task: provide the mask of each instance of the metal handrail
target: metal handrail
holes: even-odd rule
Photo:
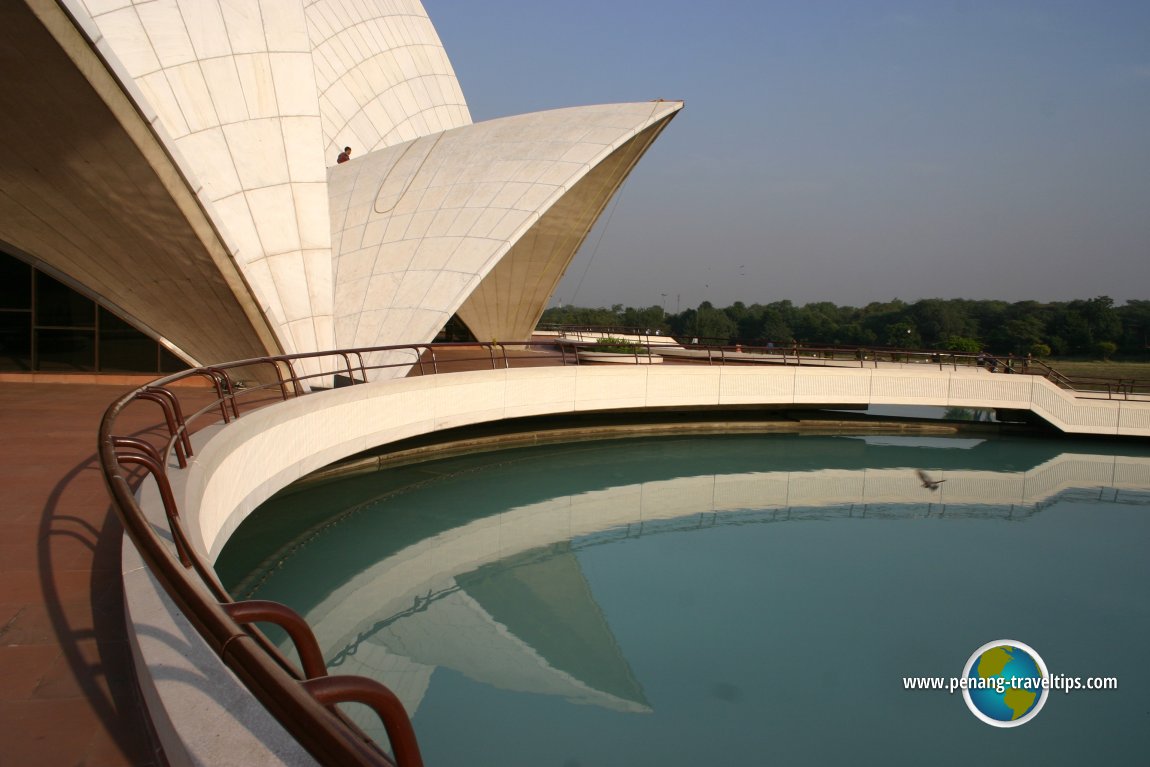
[[[173,455],[182,469],[193,452],[190,436],[193,424],[214,411],[225,424],[242,416],[241,400],[271,393],[282,400],[305,395],[305,389],[344,373],[351,384],[365,383],[373,370],[408,367],[427,375],[423,357],[430,356],[432,373],[440,372],[435,347],[423,344],[349,349],[331,352],[270,356],[225,363],[175,373],[135,389],[114,402],[105,413],[99,430],[99,456],[104,479],[124,528],[161,585],[217,655],[306,750],[322,763],[345,765],[392,765],[422,767],[422,758],[410,721],[395,695],[378,681],[359,677],[328,677],[312,632],[303,619],[284,605],[260,601],[234,602],[186,534],[168,478],[167,456]],[[163,450],[137,437],[117,436],[116,422],[125,408],[136,400],[159,403],[169,438]],[[165,540],[146,517],[131,488],[127,475],[131,467],[143,467],[157,482],[171,540]],[[334,707],[337,702],[361,702],[375,709],[387,731],[396,762]],[[216,394],[214,402],[186,416],[170,386],[195,377],[206,378]],[[300,654],[303,670],[296,669],[251,622],[267,620],[286,628]],[[482,350],[492,368],[511,368],[510,347],[531,344],[453,344]],[[415,360],[394,364],[369,365],[367,355],[395,351],[412,352]],[[250,368],[272,370],[273,380],[246,386],[236,376]],[[296,362],[338,359],[332,370],[300,375]],[[567,354],[559,352],[560,364],[567,364]]]

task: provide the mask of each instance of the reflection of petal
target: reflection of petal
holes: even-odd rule
[[[599,704],[631,710],[647,710],[648,706],[644,693],[622,653],[608,623],[594,597],[577,558],[566,545],[531,551],[456,577],[465,592],[493,618],[538,653],[548,666],[563,672],[592,690],[606,694],[611,700]]]
[[[602,671],[597,673],[598,678],[588,681],[552,664],[542,651],[515,634],[514,630],[494,619],[486,607],[463,591],[456,591],[437,603],[433,609],[390,624],[371,639],[371,643],[386,647],[389,652],[406,655],[421,664],[451,668],[475,680],[501,689],[562,697],[577,703],[590,704],[618,711],[645,712],[650,710],[629,669],[615,646],[613,664],[625,670],[623,683],[613,679],[605,681]],[[617,695],[610,689],[599,689],[596,683],[608,688],[630,687],[627,698]],[[386,673],[381,679],[390,685],[390,677]]]
[[[611,538],[731,522],[744,523],[830,517],[912,518],[922,507],[920,482],[905,468],[795,472],[752,472],[684,477],[615,487],[535,502],[428,537],[371,566],[346,581],[307,614],[323,645],[345,655],[343,671],[362,661],[377,668],[379,654],[407,656],[416,668],[451,667],[471,678],[500,688],[537,692],[621,710],[647,711],[647,702],[600,611],[571,549]],[[1150,458],[1063,454],[1025,473],[947,470],[946,515],[976,518],[1020,518],[1037,512],[1043,504],[1074,487],[1111,487],[1144,495],[1150,484]],[[421,693],[404,698],[415,708]]]

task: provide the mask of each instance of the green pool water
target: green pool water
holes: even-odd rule
[[[1145,764],[1150,757],[1150,519],[1150,449],[1140,444],[1013,439],[758,435],[593,442],[480,454],[391,469],[284,493],[265,504],[237,531],[216,566],[234,595],[283,601],[304,615],[315,630],[332,672],[371,675],[392,687],[406,703],[428,765],[1069,764]],[[1009,730],[987,726],[970,713],[960,692],[906,690],[903,677],[959,677],[973,651],[998,638],[1022,641],[1039,653],[1053,676],[1118,679],[1118,690],[1052,692],[1034,720]],[[370,713],[351,708],[352,717],[382,739]],[[918,471],[940,485],[925,488]]]

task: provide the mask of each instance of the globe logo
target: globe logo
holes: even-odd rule
[[[967,662],[963,674],[963,697],[971,712],[982,721],[996,727],[1016,727],[1033,719],[1039,712],[1049,696],[1050,675],[1044,661],[1030,646],[1016,640],[997,640],[986,644],[976,650]]]

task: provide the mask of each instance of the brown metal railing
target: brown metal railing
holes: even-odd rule
[[[99,455],[106,483],[123,526],[164,588],[216,654],[307,751],[323,764],[419,766],[423,763],[411,723],[396,696],[381,683],[363,677],[329,676],[316,641],[306,622],[286,606],[266,601],[233,601],[208,564],[188,539],[168,478],[169,456],[183,469],[194,452],[190,434],[204,423],[236,420],[253,407],[304,395],[308,389],[365,383],[374,371],[401,368],[405,375],[426,375],[485,367],[499,369],[524,366],[580,364],[577,348],[564,345],[477,343],[395,346],[257,358],[189,370],[154,381],[121,397],[104,413],[99,432]],[[879,366],[880,362],[914,362],[949,367],[1003,364],[991,356],[955,352],[829,347],[754,347],[739,345],[686,345],[689,358],[673,360],[681,363]],[[162,448],[138,437],[120,435],[116,421],[130,404],[141,401],[159,404],[168,436]],[[140,467],[156,481],[171,540],[167,541],[147,519],[129,483],[130,467]],[[373,707],[385,726],[395,760],[339,712],[335,704],[355,701]],[[186,415],[171,385],[195,377],[207,379],[216,399]],[[295,646],[303,668],[296,668],[252,623],[272,622],[285,630]],[[1038,361],[1028,361],[1024,369],[1007,371],[1042,375],[1069,389],[1074,382]],[[1135,382],[1109,382],[1108,396],[1136,393]],[[370,362],[385,355],[405,357],[399,362]],[[661,346],[653,353],[670,356],[678,353]],[[300,373],[311,364],[323,372]]]
[[[211,648],[297,741],[321,763],[336,765],[392,765],[420,767],[423,760],[409,719],[396,695],[379,682],[363,677],[329,676],[313,632],[301,617],[283,604],[256,600],[234,602],[205,560],[188,539],[168,476],[170,455],[182,470],[193,453],[191,433],[206,422],[231,422],[255,407],[304,395],[308,389],[364,383],[374,371],[398,368],[413,376],[480,367],[509,368],[516,364],[579,364],[571,350],[539,348],[531,344],[451,344],[450,348],[416,345],[340,350],[335,352],[264,357],[193,369],[162,378],[126,394],[109,407],[100,424],[99,453],[104,479],[126,531],[165,590]],[[160,447],[138,437],[120,435],[117,423],[125,408],[138,401],[159,404],[168,440]],[[129,483],[129,473],[138,466],[157,483],[171,541],[166,539],[148,520]],[[359,702],[374,709],[384,725],[394,758],[385,752],[335,707],[346,702]],[[193,378],[204,378],[216,395],[207,405],[186,415],[172,385]],[[256,622],[274,623],[285,630],[296,649],[302,668],[297,668],[254,626]],[[372,355],[404,356],[401,362],[370,363]],[[311,364],[323,372],[300,373]]]

